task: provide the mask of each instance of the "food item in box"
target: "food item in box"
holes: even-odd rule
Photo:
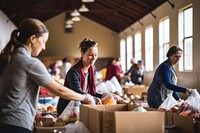
[[[36,122],[35,126],[38,127],[43,127],[43,122],[41,121],[36,121]]]
[[[178,112],[179,108],[179,107],[180,106],[177,105],[173,106],[170,110],[171,112],[176,113]]]
[[[112,105],[117,103],[117,101],[113,98],[111,94],[109,94],[105,96],[102,98],[102,104]]]
[[[135,99],[134,95],[132,93],[129,97],[129,98],[131,101]]]
[[[65,113],[64,113],[58,117],[62,118],[62,119],[66,124],[78,121],[79,119],[79,107],[73,107],[69,108],[69,110]]]
[[[36,113],[35,118],[42,118],[41,114]]]
[[[146,112],[148,111],[141,106],[138,106],[138,107],[133,110],[133,111],[138,112]]]
[[[50,105],[47,107],[47,111],[54,113],[58,112],[57,111],[56,107],[52,105]]]
[[[94,97],[95,103],[97,105],[101,105],[102,103],[101,99],[96,97]]]
[[[136,95],[135,94],[135,99],[140,99],[141,97],[142,96]]]
[[[64,126],[65,124],[65,123],[62,118],[58,118],[56,121],[54,126],[57,127]]]

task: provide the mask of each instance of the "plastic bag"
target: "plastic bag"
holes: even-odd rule
[[[108,93],[108,91],[106,87],[105,82],[103,82],[99,83],[96,87],[96,90],[99,94]]]
[[[193,89],[191,95],[189,96],[188,97],[185,101],[186,102],[195,109],[199,110],[200,112],[200,95],[196,89]]]
[[[67,124],[73,122],[77,122],[75,121],[79,120],[80,107],[81,103],[80,101],[75,101],[71,100],[64,110],[58,118],[62,118],[63,121]]]
[[[102,104],[111,105],[117,104],[117,101],[111,93],[107,93],[109,94],[104,94],[106,95],[101,98],[102,102]]]
[[[114,84],[109,80],[108,79],[105,83],[105,86],[108,92],[110,93],[111,92],[115,92],[116,90],[116,88]]]
[[[66,130],[66,132],[64,133],[90,133],[89,129],[83,124],[85,123],[79,122],[74,122],[76,123],[71,123],[65,126]]]
[[[123,90],[119,82],[115,76],[113,76],[111,80],[110,80],[113,84],[115,87],[115,91],[117,91],[121,97],[123,94]]]
[[[162,109],[169,110],[174,106],[178,104],[178,103],[174,98],[172,94],[173,93],[170,93],[163,103],[157,108]]]

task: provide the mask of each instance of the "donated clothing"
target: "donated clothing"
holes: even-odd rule
[[[81,94],[86,94],[88,93],[96,97],[101,98],[102,95],[97,93],[96,92],[96,86],[94,74],[94,67],[92,66],[89,67],[88,73],[84,73],[83,67],[82,60],[81,60],[71,68],[68,72],[66,77],[64,86],[65,86]],[[65,100],[67,99],[60,98],[57,106],[57,110],[58,114],[61,114],[70,101],[71,100]]]
[[[23,46],[16,49],[16,50],[12,57],[10,64],[6,65],[3,71],[0,76],[0,124],[5,124],[17,126],[25,128],[29,130],[33,130],[33,122],[34,122],[36,106],[38,101],[39,85],[44,85],[50,82],[52,79],[46,68],[41,62],[41,61],[36,58],[32,57],[25,46]]]
[[[175,69],[171,66],[170,67],[170,62],[171,61],[167,60],[160,64],[156,71],[152,82],[150,86],[149,85],[148,94],[148,103],[150,107],[154,108],[158,108],[165,99],[167,98],[168,94],[173,93],[173,97],[177,100],[179,99],[179,96],[177,92],[184,92],[185,94],[186,88],[179,86],[175,85],[177,84],[177,78]]]

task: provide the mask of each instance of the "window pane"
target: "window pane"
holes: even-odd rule
[[[184,21],[185,25],[184,29],[185,31],[184,30],[185,36],[185,37],[192,36],[192,30],[193,32],[192,27],[192,8],[188,8],[190,9],[185,10],[184,15]]]
[[[159,63],[161,63],[165,60],[167,59],[166,55],[169,48],[169,39],[170,41],[169,36],[170,36],[169,27],[169,18],[165,18],[167,19],[162,19],[164,20],[160,21],[159,26]]]
[[[146,71],[153,71],[153,27],[152,26],[148,27],[145,31],[145,65]]]
[[[184,9],[181,10],[179,14],[179,45],[181,49],[182,47],[183,53],[183,57],[179,62],[179,71],[189,71],[193,70],[193,9],[191,6],[190,8]]]
[[[125,69],[129,69],[130,68],[132,64],[131,65],[130,61],[133,56],[133,40],[132,36],[128,36],[130,37],[127,37],[127,50],[126,48],[127,54],[127,61],[126,59],[127,64],[127,68]]]
[[[126,64],[126,60],[125,47],[126,49],[125,45],[125,41],[123,38],[120,42],[120,55],[121,63],[122,71],[125,71]]]
[[[192,56],[192,52],[193,54],[192,49],[192,38],[187,38],[189,39],[185,39],[184,47],[185,51],[184,50],[185,54],[184,52],[185,60],[184,64],[185,63],[184,65],[185,67],[185,70],[192,70],[193,69],[192,66],[193,68],[192,63],[193,65]]]
[[[141,32],[136,32],[135,37],[135,60],[137,61],[142,59],[142,55],[141,42]]]

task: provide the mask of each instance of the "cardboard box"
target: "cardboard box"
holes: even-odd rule
[[[166,111],[165,114],[165,125],[169,126],[174,125],[173,119],[173,115],[176,115],[176,113],[174,113]]]
[[[57,130],[57,132],[60,131],[66,131],[66,128],[64,127],[35,127],[34,129],[34,133],[53,133],[54,130]]]
[[[175,125],[171,125],[169,126],[165,126],[165,133],[177,133],[177,127]]]
[[[56,118],[35,118],[35,125],[36,123],[35,127],[36,126],[38,122],[42,122],[43,126],[46,127],[50,127],[54,126],[54,122],[56,121]]]
[[[195,120],[194,122],[193,118],[189,117],[187,117],[176,114],[177,115],[173,115],[173,121],[174,125],[178,126],[177,127],[178,133],[196,133]]]
[[[36,125],[35,124],[34,133],[53,133],[54,130],[61,131],[65,131],[66,130],[64,126],[59,127],[55,127],[54,125],[56,120],[56,118],[37,118],[35,119],[36,123],[38,122],[42,122],[43,126],[41,127],[39,127]]]
[[[195,125],[196,127],[195,131],[196,129],[196,133],[200,133],[200,121],[196,121]]]
[[[142,85],[125,85],[121,87],[124,89],[124,93],[127,94],[140,95],[138,96],[142,97],[142,93],[146,93],[148,89],[148,86]]]
[[[129,106],[125,104],[118,104],[116,105],[101,105],[93,106],[85,105],[81,105],[80,110],[80,121],[84,123],[89,129],[92,133],[164,133],[164,112],[157,111],[139,112],[135,112],[131,111],[137,106]]]

